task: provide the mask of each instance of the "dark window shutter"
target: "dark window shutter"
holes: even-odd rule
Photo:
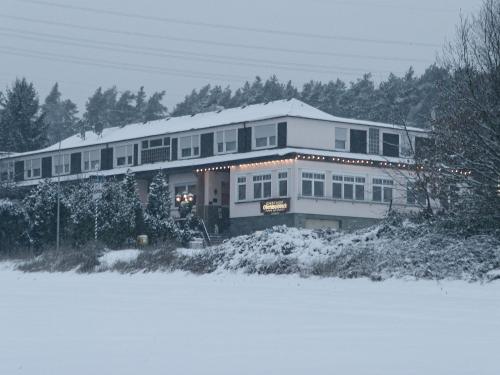
[[[113,148],[107,148],[105,149],[101,149],[101,169],[104,170],[108,170],[113,168]]]
[[[138,165],[138,144],[134,144],[133,159],[133,165],[136,166]]]
[[[200,143],[201,141],[201,149],[200,156],[203,157],[213,156],[214,154],[214,132],[210,133],[201,134]]]
[[[247,151],[251,151],[252,147],[252,128],[250,127],[246,128],[245,129],[246,134],[245,138],[246,144],[246,149]]]
[[[242,128],[238,129],[238,152],[246,152],[251,151],[251,129],[252,128],[248,127],[246,128]]]
[[[243,152],[247,151],[245,149],[246,142],[245,144],[245,128],[239,128],[238,131],[238,152]]]
[[[50,157],[46,157],[42,158],[42,178],[47,178],[52,176],[52,157],[48,156]]]
[[[24,161],[16,161],[14,165],[15,177],[15,181],[20,181],[24,180]]]
[[[278,123],[278,141],[277,139],[278,146],[279,148],[283,148],[286,147],[287,143],[287,122],[280,122],[282,123]]]
[[[397,134],[383,133],[383,155],[386,156],[398,157],[399,155],[399,135]]]
[[[77,153],[72,153],[70,157],[70,173],[72,174],[76,174],[81,173],[81,152],[75,152]]]
[[[363,130],[359,130],[351,129],[350,132],[350,152],[357,153],[367,153],[367,131]]]
[[[171,160],[177,160],[178,158],[178,139],[176,138],[172,138],[171,141],[171,151],[172,155],[171,156]]]

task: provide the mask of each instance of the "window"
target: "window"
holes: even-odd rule
[[[324,195],[324,185],[325,175],[324,173],[310,172],[302,172],[302,195],[308,197],[306,196],[323,197]]]
[[[37,158],[39,159],[30,159],[25,161],[25,178],[29,179],[32,178],[37,178],[41,176],[41,159]]]
[[[288,172],[284,171],[285,172],[278,172],[278,196],[281,197],[286,197],[288,194],[288,188],[287,190],[288,184]]]
[[[401,141],[401,156],[405,156],[407,157],[412,156],[412,150],[409,135],[406,133],[405,132],[402,136]]]
[[[236,151],[237,145],[237,129],[229,129],[231,130],[216,131],[216,147],[217,153],[223,153],[232,152]]]
[[[338,150],[346,150],[347,140],[347,130],[346,128],[342,128],[336,127],[335,130],[335,149]]]
[[[399,155],[399,134],[383,133],[383,155],[386,156],[398,157]]]
[[[409,181],[407,184],[407,204],[425,206],[427,201],[426,197],[426,193],[422,186],[419,186],[416,181]]]
[[[369,138],[369,142],[368,146],[369,148],[368,152],[371,154],[379,154],[379,129],[373,128],[369,128],[369,135],[368,133]]]
[[[157,147],[161,147],[163,144],[163,142],[161,138],[157,138],[159,139],[153,139],[149,141],[149,146],[150,148]]]
[[[13,180],[14,178],[14,161],[6,161],[1,163],[0,164],[0,180],[3,181]]]
[[[431,139],[423,137],[415,137],[415,157],[418,159],[424,159],[432,149],[432,143]]]
[[[86,171],[90,171],[99,170],[100,162],[100,150],[92,150],[88,151],[84,151],[82,154],[83,162],[83,170]]]
[[[379,178],[375,178],[371,181],[373,182],[372,191],[372,200],[376,202],[391,202],[393,197],[393,180],[389,179]]]
[[[133,165],[133,156],[134,152],[132,143],[129,145],[118,146],[115,148],[116,154],[116,166],[126,166]]]
[[[253,199],[271,198],[271,173],[268,174],[257,175],[253,176],[253,188],[254,186],[253,193],[254,191]]]
[[[70,155],[68,154],[63,154],[61,155],[57,155],[53,156],[53,174],[56,175],[69,174],[70,172]]]
[[[180,137],[181,158],[187,158],[192,157],[199,156],[200,150],[200,139],[199,135],[192,135],[194,136],[190,136]]]
[[[254,146],[256,148],[275,147],[277,138],[276,133],[276,126],[273,124],[269,125],[265,125],[257,126],[254,129],[254,137],[255,141]]]
[[[180,203],[175,200],[175,196],[179,194],[190,193],[196,195],[196,184],[182,184],[180,185],[175,186],[174,191],[174,197],[175,207],[179,207]],[[194,203],[196,203],[196,196],[195,197]]]
[[[237,195],[238,201],[242,201],[246,200],[246,177],[241,176],[243,177],[237,177]]]
[[[361,130],[351,129],[350,132],[350,152],[355,153],[362,153],[366,154],[367,150],[367,133],[365,130]]]
[[[363,177],[348,176],[336,175],[332,175],[332,197],[335,199],[358,200],[365,200],[365,178]]]
[[[143,141],[142,142],[142,149],[148,149],[149,147],[149,141],[147,140]]]

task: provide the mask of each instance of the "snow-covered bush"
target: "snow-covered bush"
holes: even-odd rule
[[[11,255],[16,251],[28,244],[28,235],[27,231],[28,227],[28,219],[22,205],[13,201],[6,199],[0,199],[0,255]]]
[[[97,200],[95,183],[85,180],[84,181],[80,181],[71,187],[66,195],[65,203],[70,213],[69,220],[69,227],[68,234],[71,244],[78,247],[94,239],[95,235],[95,220]]]
[[[23,205],[29,220],[29,230],[30,238],[35,249],[39,249],[47,244],[55,243],[56,239],[57,218],[57,208],[58,188],[56,184],[47,180],[43,180],[30,191],[23,201]],[[68,229],[67,223],[69,215],[69,212],[65,204],[64,192],[62,188],[59,193],[60,195],[60,223],[61,237],[63,237],[63,232]]]
[[[118,247],[128,240],[133,241],[138,232],[138,228],[142,223],[142,210],[138,196],[135,190],[135,180],[132,175],[127,175],[123,181],[109,180],[104,183],[102,189],[101,196],[97,204],[97,231],[98,239],[108,245],[114,247]]]
[[[147,232],[152,242],[165,241],[177,238],[179,230],[174,221],[170,216],[171,204],[171,199],[169,186],[167,178],[161,170],[154,177],[150,185],[150,191],[148,197],[147,207],[144,216],[144,220]]]

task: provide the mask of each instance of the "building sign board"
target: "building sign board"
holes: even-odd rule
[[[279,199],[272,199],[264,201],[261,201],[260,204],[261,213],[266,214],[278,214],[288,212],[290,209],[290,198],[281,198]]]

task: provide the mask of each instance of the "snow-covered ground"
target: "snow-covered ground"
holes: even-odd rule
[[[0,268],[0,374],[122,374],[399,374],[499,374],[498,352],[500,347],[500,281],[485,284],[456,281],[408,281],[393,279],[377,283],[362,279],[347,280],[310,278],[304,279],[297,276],[252,276],[224,273],[197,276],[181,273],[158,273],[125,275],[108,272],[85,275],[71,273],[21,273],[4,266]]]

